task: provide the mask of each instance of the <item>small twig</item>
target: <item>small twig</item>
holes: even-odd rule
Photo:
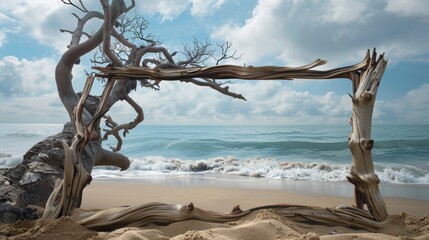
[[[80,7],[75,4],[70,0],[66,1],[67,0],[61,0],[64,4],[73,6],[74,7],[81,11],[86,13],[87,12],[89,11],[87,10],[82,2],[82,0],[79,0],[80,6]]]

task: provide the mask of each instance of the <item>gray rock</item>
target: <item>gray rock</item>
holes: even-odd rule
[[[0,222],[14,222],[18,220],[30,220],[39,218],[37,206],[44,207],[48,198],[52,191],[57,180],[62,179],[64,154],[62,141],[70,143],[73,136],[70,126],[66,124],[63,132],[53,136],[51,136],[35,145],[24,155],[22,163],[11,169],[2,169],[0,173]]]
[[[66,123],[62,132],[53,136],[51,136],[33,146],[23,157],[23,161],[15,167],[8,169],[0,169],[0,222],[15,222],[19,220],[30,220],[37,219],[43,211],[41,211],[55,186],[56,182],[63,178],[64,160],[63,142],[70,144],[74,134],[73,126],[69,123]],[[91,173],[92,167],[93,158],[100,149],[100,142],[90,142],[83,152],[82,158],[84,167]],[[85,107],[90,113],[94,113],[99,101],[99,97],[90,96],[86,102]]]

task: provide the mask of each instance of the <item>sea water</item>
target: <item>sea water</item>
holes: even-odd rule
[[[121,152],[132,160],[129,170],[121,171],[114,167],[96,167],[92,174],[95,179],[136,179],[154,176],[183,176],[183,174],[196,174],[207,177],[230,178],[241,176],[276,180],[282,182],[290,180],[304,180],[334,182],[345,181],[351,167],[351,154],[348,147],[348,139],[351,129],[349,125],[329,126],[324,125],[298,126],[231,126],[155,125],[142,124],[130,132],[124,140]],[[375,141],[373,152],[375,170],[381,181],[387,183],[402,183],[429,184],[429,125],[375,125],[372,129],[372,137]],[[0,124],[0,168],[12,167],[22,161],[22,155],[33,145],[39,141],[62,130],[62,124]],[[116,145],[115,139],[111,137],[104,144],[105,149]]]

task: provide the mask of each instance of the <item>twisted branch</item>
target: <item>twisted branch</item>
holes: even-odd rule
[[[137,114],[137,116],[132,122],[119,125],[115,122],[114,122],[110,116],[105,116],[106,120],[106,125],[112,129],[108,130],[104,129],[105,133],[103,139],[103,140],[107,140],[109,135],[113,135],[117,140],[117,144],[116,147],[111,147],[112,151],[116,152],[120,150],[122,145],[122,139],[119,134],[119,131],[124,130],[123,133],[123,137],[127,137],[125,136],[130,132],[128,131],[132,129],[135,127],[144,120],[144,116],[143,109],[129,96],[127,94],[125,99],[129,105],[130,104],[133,107]]]

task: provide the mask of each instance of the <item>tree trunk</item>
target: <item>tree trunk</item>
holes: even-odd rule
[[[351,120],[352,130],[349,140],[349,145],[352,155],[352,165],[350,175],[347,177],[350,182],[355,185],[355,199],[357,208],[362,208],[366,204],[368,209],[377,221],[382,221],[386,219],[388,215],[385,204],[378,187],[380,181],[374,170],[373,161],[371,151],[375,142],[371,138],[371,131],[372,115],[378,88],[381,79],[387,64],[387,62],[382,54],[377,61],[375,50],[367,68],[360,75],[353,79],[354,93],[352,100],[353,105],[352,110],[352,116]]]

